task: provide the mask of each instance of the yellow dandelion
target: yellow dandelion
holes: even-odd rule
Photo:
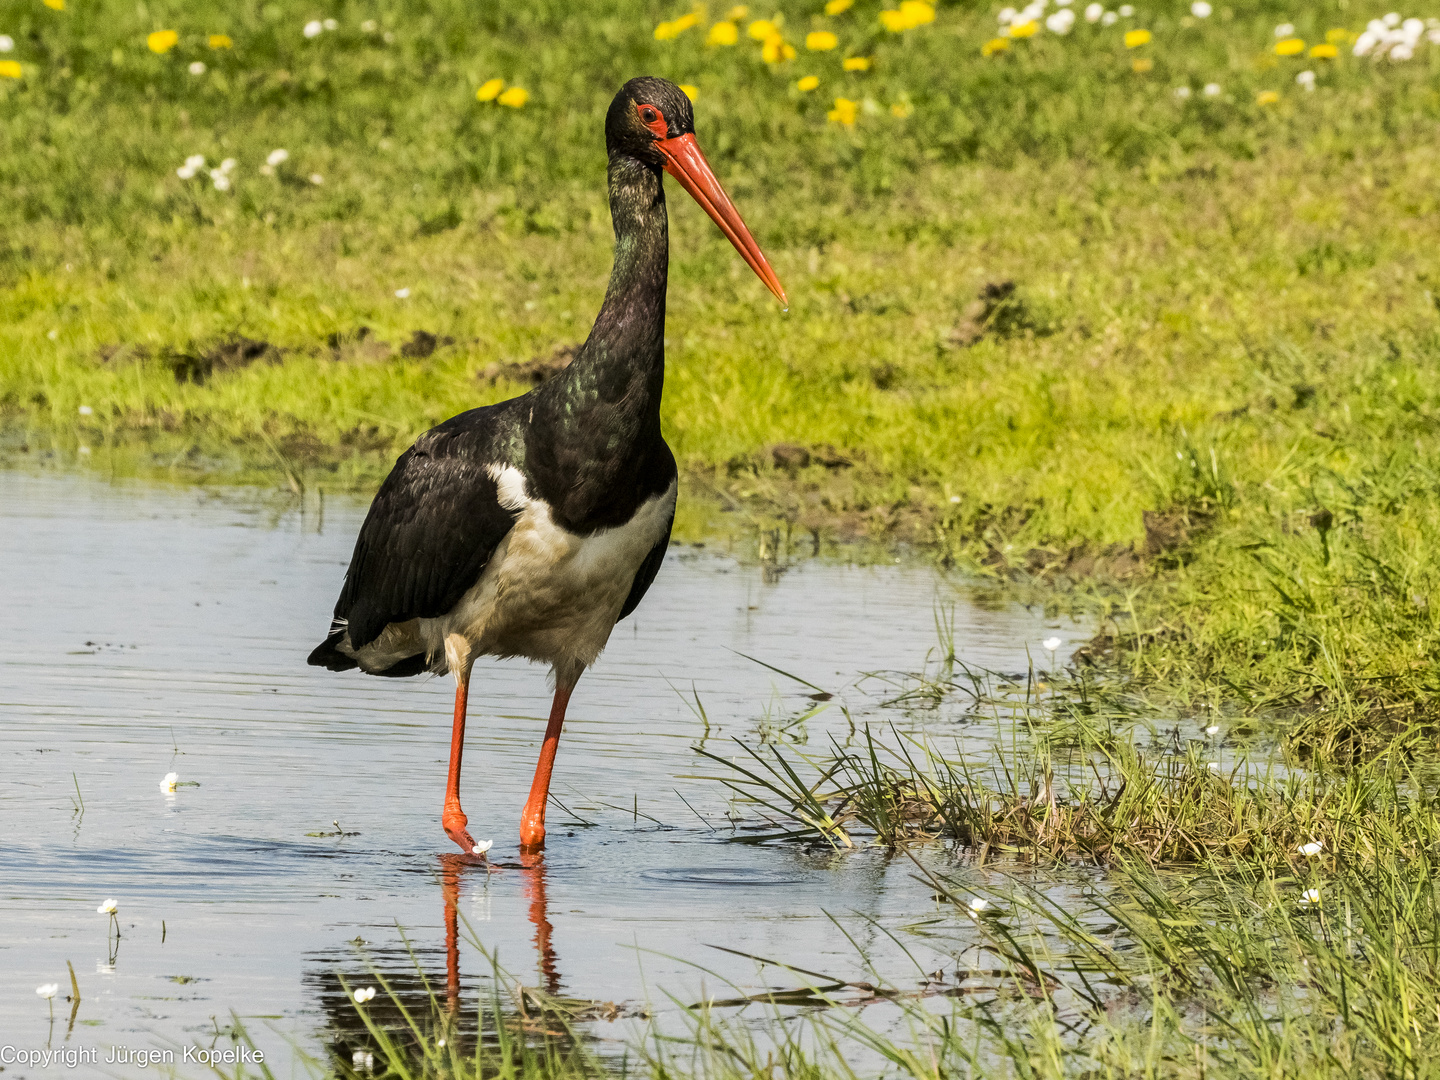
[[[8,60],[4,61],[0,61],[0,78],[19,79],[23,77],[23,71],[21,65],[18,61]]]
[[[1328,43],[1335,44],[1343,43],[1350,39],[1351,35],[1349,31],[1344,28],[1332,28],[1326,32],[1326,40]]]
[[[211,34],[208,39],[209,46],[212,50],[227,49],[233,48],[233,41],[227,34]]]
[[[778,26],[772,20],[757,20],[749,24],[747,31],[748,36],[757,41],[764,42],[778,33]]]
[[[1036,34],[1039,30],[1039,24],[1036,20],[1031,20],[1026,22],[1011,26],[1011,36],[1015,38],[1027,38]]]
[[[749,8],[745,5],[737,5],[732,7],[725,17],[727,21],[737,22],[747,17],[749,13]]]
[[[500,94],[496,101],[501,105],[517,109],[523,107],[528,100],[529,94],[525,89],[513,86]]]
[[[933,23],[935,19],[935,9],[931,4],[922,0],[902,0],[900,10],[912,27]]]
[[[1279,102],[1280,96],[1278,92],[1271,90],[1267,90],[1259,93],[1256,99],[1256,104],[1260,106],[1266,106],[1273,105]]]
[[[893,116],[899,119],[904,119],[909,117],[913,110],[911,104],[907,102],[896,102],[890,106],[890,111]]]
[[[1297,56],[1305,50],[1305,42],[1298,38],[1289,38],[1277,42],[1273,49],[1278,56]]]
[[[679,84],[679,88],[692,103],[697,99],[699,92],[698,87],[692,84]]]
[[[45,6],[57,11],[63,11],[65,8],[65,0],[43,0]]]
[[[656,41],[660,41],[671,40],[677,37],[679,32],[674,22],[670,21],[665,21],[658,24],[655,28],[653,35]]]
[[[1001,38],[994,38],[984,43],[981,48],[982,56],[988,57],[1009,50],[1010,44],[1008,40]]]
[[[832,16],[841,14],[850,8],[853,4],[855,0],[828,0],[824,8],[825,14]]]
[[[762,59],[767,63],[775,64],[782,61],[794,59],[797,54],[794,46],[785,41],[781,35],[777,33],[766,39],[762,47]]]
[[[1152,35],[1150,31],[1145,29],[1135,29],[1126,32],[1124,36],[1124,43],[1127,48],[1134,48],[1142,46],[1149,43],[1152,39]]]
[[[847,57],[842,60],[842,69],[845,71],[865,71],[870,69],[873,64],[872,58],[864,57]]]
[[[682,32],[698,24],[699,20],[699,15],[693,12],[680,17],[673,21],[673,25],[676,29],[677,33]]]
[[[818,77],[814,75],[809,75],[798,79],[795,85],[797,89],[803,92],[809,92],[818,88],[820,81]]]
[[[908,24],[902,13],[897,10],[887,9],[880,12],[880,20],[884,28],[891,33],[899,33],[909,28]]]
[[[1132,63],[1132,70],[1137,73],[1147,73],[1153,69],[1153,59],[1146,57],[1136,58]]]
[[[1316,58],[1333,59],[1338,57],[1338,48],[1333,44],[1326,43],[1313,46],[1309,51],[1309,57]]]
[[[834,108],[827,113],[827,120],[847,126],[854,126],[859,106],[858,102],[843,98],[835,98],[834,103]]]
[[[178,43],[178,33],[173,30],[163,30],[150,33],[147,37],[147,45],[150,51],[157,54],[162,54],[168,51]]]
[[[713,46],[732,46],[738,41],[738,27],[732,22],[724,21],[712,25],[707,35],[707,44]]]
[[[504,80],[499,78],[493,78],[483,83],[476,91],[476,100],[483,102],[489,102],[498,97],[504,86]]]
[[[810,51],[830,51],[838,46],[838,38],[836,34],[826,31],[817,31],[807,34],[805,41],[806,48]]]

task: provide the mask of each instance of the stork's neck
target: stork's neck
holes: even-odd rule
[[[652,415],[658,424],[659,400],[663,385],[665,308],[668,267],[668,228],[666,207],[660,172],[622,153],[611,157],[608,173],[609,198],[616,240],[614,263],[603,304],[589,336],[563,380],[571,411],[625,401],[627,412]]]

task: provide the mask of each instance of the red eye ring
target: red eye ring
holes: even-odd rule
[[[668,137],[668,123],[661,110],[652,105],[646,104],[638,107],[637,112],[640,119],[644,126],[650,130],[652,134],[661,139]]]

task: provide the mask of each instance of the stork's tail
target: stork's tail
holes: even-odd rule
[[[344,671],[353,669],[359,666],[357,661],[339,650],[339,646],[348,631],[348,622],[337,618],[332,624],[330,631],[325,640],[310,653],[307,661],[309,665],[323,667],[333,671]]]

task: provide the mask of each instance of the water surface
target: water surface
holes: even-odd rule
[[[728,757],[773,741],[816,754],[873,720],[988,743],[996,734],[956,702],[920,712],[880,705],[894,688],[864,672],[918,669],[936,645],[935,610],[953,608],[957,655],[973,667],[1024,672],[1042,637],[1083,638],[1015,604],[984,603],[927,567],[801,563],[781,573],[711,548],[673,548],[648,597],[575,690],[557,764],[548,848],[540,866],[516,866],[516,829],[549,708],[544,669],[521,662],[480,662],[473,680],[462,796],[475,836],[494,839],[497,874],[458,865],[440,828],[453,686],[443,678],[392,680],[307,668],[304,656],[323,635],[366,504],[350,498],[301,503],[266,493],[107,482],[83,475],[0,472],[0,607],[0,816],[0,1040],[18,1046],[142,1047],[223,1044],[233,1009],[274,1062],[347,1044],[358,1027],[344,987],[373,982],[372,967],[419,986],[400,927],[426,974],[471,1003],[490,969],[465,927],[525,986],[663,1013],[670,993],[686,1001],[796,984],[795,976],[707,946],[718,945],[853,979],[865,970],[833,914],[892,978],[911,978],[949,956],[917,932],[904,940],[913,960],[885,933],[934,913],[935,904],[908,862],[871,849],[839,858],[821,847],[735,844],[729,794],[697,746]],[[68,981],[72,962],[83,994],[73,1027],[61,998],[53,1027],[36,985]],[[746,659],[748,655],[835,694],[817,715],[813,689]],[[96,905],[117,899],[119,943]],[[165,795],[158,781],[174,769],[183,786]],[[621,1034],[603,1022],[593,1028],[602,1043]],[[54,1075],[13,1066],[6,1075]]]

